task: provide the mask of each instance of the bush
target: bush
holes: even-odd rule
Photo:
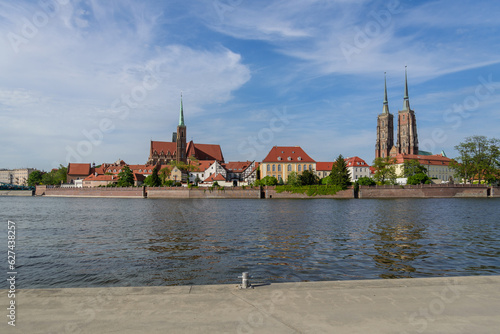
[[[426,184],[430,184],[431,182],[431,180],[426,174],[422,173],[418,173],[407,178],[407,184],[411,185]]]
[[[369,186],[376,185],[376,181],[369,177],[360,177],[356,182],[357,184],[362,185]]]

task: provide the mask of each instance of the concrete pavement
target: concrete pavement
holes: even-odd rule
[[[0,329],[0,333],[269,333],[277,334],[282,333],[500,333],[500,276],[473,276],[466,277],[322,282],[284,283],[258,286],[253,289],[240,290],[233,285],[150,287],[43,289],[28,289],[16,291],[16,327],[9,326],[7,290],[2,290],[0,304],[4,314]]]

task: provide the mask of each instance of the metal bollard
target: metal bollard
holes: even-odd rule
[[[237,277],[242,279],[242,282],[240,286],[240,289],[245,289],[250,288],[252,287],[250,283],[249,282],[249,277],[250,277],[248,272],[243,272],[242,275]]]

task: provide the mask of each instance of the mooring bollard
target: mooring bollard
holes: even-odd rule
[[[240,286],[240,289],[245,289],[250,288],[252,287],[250,283],[249,282],[249,277],[250,277],[248,272],[243,272],[241,276],[239,276],[237,277],[242,279],[242,282]]]

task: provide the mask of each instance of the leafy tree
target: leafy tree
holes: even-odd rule
[[[126,187],[133,186],[134,184],[134,177],[132,172],[128,166],[123,166],[121,171],[120,171],[118,175],[119,179],[117,183],[118,188],[119,187]]]
[[[66,182],[67,170],[67,168],[62,165],[60,165],[59,169],[54,169],[49,172],[42,175],[42,177],[41,184],[48,185],[59,185]]]
[[[368,177],[360,177],[356,182],[357,184],[362,185],[370,186],[372,185],[376,185],[376,183],[372,178]]]
[[[34,186],[39,184],[42,182],[42,178],[44,173],[38,170],[34,170],[29,176],[27,182],[28,186]]]
[[[166,168],[161,169],[159,173],[159,175],[161,182],[162,185],[166,185],[166,183],[168,180],[171,174],[171,169],[168,167],[164,167]]]
[[[411,185],[424,184],[428,184],[432,183],[431,180],[427,174],[423,173],[418,173],[413,175],[412,175],[407,178],[407,184]]]
[[[489,139],[484,136],[474,136],[465,138],[465,141],[456,146],[455,149],[459,152],[459,156],[449,165],[456,170],[456,176],[470,183],[476,178],[480,181],[484,180],[488,182],[494,182],[499,179],[498,170],[500,163],[500,140],[495,138]]]
[[[329,176],[332,184],[340,187],[345,190],[351,184],[350,179],[350,173],[347,168],[347,165],[341,153],[337,158],[335,163],[333,165],[332,170]]]
[[[389,157],[380,157],[375,159],[372,166],[375,170],[374,179],[377,183],[382,185],[387,184],[396,184],[396,179],[397,177],[394,164],[396,159]]]
[[[167,187],[171,187],[173,186],[175,182],[172,180],[166,180],[164,183],[165,186]]]
[[[283,179],[281,178],[279,178],[278,183],[278,185],[284,185]]]
[[[151,176],[151,186],[156,187],[160,186],[161,184],[161,180],[159,177],[158,172],[158,168],[156,165],[153,169]]]
[[[297,186],[301,185],[301,181],[300,181],[298,176],[296,172],[290,172],[288,176],[287,183],[288,184],[293,186]]]
[[[304,170],[298,177],[298,181],[299,181],[301,185],[313,185],[318,184],[319,180],[319,179],[315,174],[308,170]]]
[[[427,168],[422,165],[421,165],[419,161],[415,159],[410,160],[404,161],[403,168],[403,176],[407,178],[414,175],[419,174],[427,174]]]
[[[260,180],[260,184],[262,185],[269,186],[273,186],[277,185],[278,181],[277,181],[276,177],[270,176],[269,175]]]
[[[197,175],[194,181],[194,182],[197,187],[200,181],[201,183],[201,180],[198,175]]]

